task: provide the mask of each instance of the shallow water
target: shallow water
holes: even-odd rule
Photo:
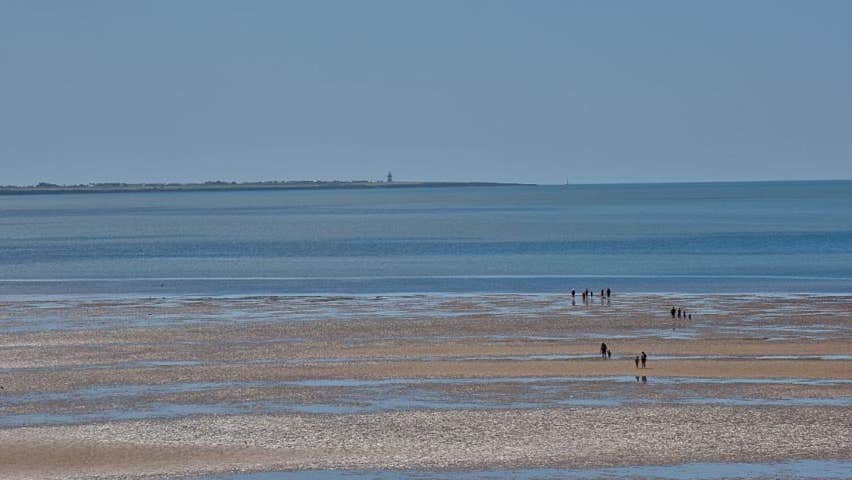
[[[691,480],[748,479],[768,478],[783,479],[852,479],[852,460],[792,460],[787,462],[764,463],[695,463],[658,466],[654,465],[589,469],[524,469],[469,471],[378,471],[314,470],[287,472],[264,472],[198,477],[207,480],[399,480],[405,479],[434,480],[456,479],[461,480],[497,480],[508,479],[533,480],[624,479]]]
[[[441,379],[327,380],[179,383],[163,385],[113,385],[93,387],[67,392],[48,392],[0,397],[0,410],[32,406],[35,412],[0,414],[0,426],[7,427],[95,422],[152,418],[173,418],[193,415],[306,413],[317,414],[347,414],[413,410],[498,409],[528,409],[574,407],[617,407],[630,405],[683,404],[739,406],[809,406],[852,407],[852,395],[832,396],[779,397],[765,398],[755,388],[761,385],[827,387],[852,385],[852,380],[674,378],[641,376],[556,378],[538,377],[479,379]],[[245,392],[250,390],[255,393],[241,393],[232,400],[198,400],[188,403],[180,398],[183,394]],[[275,388],[308,394],[312,400],[300,400],[278,393]],[[707,385],[727,386],[725,390],[705,390]],[[84,411],[80,405],[89,405]]]
[[[356,295],[344,297],[302,296],[220,298],[178,297],[173,298],[93,299],[69,298],[57,301],[3,301],[0,294],[0,330],[10,333],[25,333],[139,328],[215,326],[224,328],[240,325],[288,324],[295,326],[323,321],[344,322],[348,321],[371,322],[392,318],[395,322],[456,319],[460,322],[488,319],[504,322],[516,321],[531,323],[552,318],[570,322],[575,317],[584,327],[562,333],[557,331],[544,335],[506,328],[502,332],[471,337],[463,335],[427,336],[406,336],[403,329],[393,331],[393,340],[432,341],[468,339],[499,341],[524,340],[542,342],[651,338],[667,340],[690,340],[710,336],[759,338],[766,340],[834,340],[852,338],[852,328],[847,319],[852,303],[852,296],[822,296],[814,298],[794,294],[783,298],[763,295],[733,296],[655,295],[623,294],[610,306],[572,307],[562,295],[544,294],[432,294],[426,295]],[[688,306],[697,318],[691,323],[667,319],[667,304],[676,303]],[[780,308],[788,312],[789,324],[780,324],[777,318],[769,322],[754,317],[761,312]],[[265,338],[255,342],[298,342],[308,340],[303,338]],[[350,337],[351,342],[381,340],[381,333],[367,338]],[[711,314],[700,309],[701,302],[719,305]],[[0,348],[26,348],[34,345],[7,343]],[[637,318],[642,323],[633,325],[625,319]],[[14,337],[6,337],[5,342],[14,342]],[[248,345],[252,340],[235,340]],[[228,339],[216,339],[226,345]]]
[[[116,363],[60,365],[56,366],[0,368],[0,373],[8,373],[74,371],[126,369],[133,369],[151,367],[186,367],[220,365],[299,365],[322,364],[344,364],[357,361],[364,362],[427,362],[439,360],[456,362],[477,361],[503,361],[524,362],[547,361],[592,360],[600,358],[598,354],[530,354],[523,355],[424,356],[395,356],[389,355],[375,356],[272,359],[258,359],[238,361],[164,360],[145,360]],[[801,360],[852,361],[852,355],[840,354],[818,355],[695,355],[659,354],[652,357],[651,361],[704,360]],[[608,361],[633,361],[634,356],[614,354]]]
[[[91,401],[103,398],[114,398],[147,395],[188,393],[224,389],[290,387],[329,388],[383,388],[400,386],[413,387],[420,385],[438,386],[443,385],[491,385],[495,384],[522,385],[540,384],[570,387],[571,383],[634,383],[639,376],[623,376],[553,377],[505,377],[483,378],[403,378],[368,380],[356,379],[314,379],[287,381],[217,382],[190,382],[159,385],[126,384],[97,386],[64,392],[46,392],[18,395],[5,395],[0,398],[0,405],[17,405],[30,402],[72,400]],[[673,377],[656,377],[646,376],[656,385],[679,385],[700,384],[723,385],[729,384],[748,385],[792,385],[815,386],[852,385],[852,380],[846,379],[766,378]]]

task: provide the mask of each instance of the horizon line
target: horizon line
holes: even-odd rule
[[[735,180],[731,179],[723,180],[668,180],[614,181],[583,181],[563,183],[540,183],[536,185],[545,186],[581,186],[604,185],[655,185],[678,184],[721,184],[744,183],[793,183],[816,182],[851,182],[852,178],[834,178],[830,179],[822,178],[804,178],[802,179],[751,179]]]
[[[512,186],[587,186],[610,185],[656,185],[679,184],[722,184],[745,183],[792,183],[815,182],[851,182],[852,178],[803,178],[801,179],[758,179],[690,180],[648,180],[630,181],[626,180],[606,181],[585,181],[558,183],[543,182],[543,183],[514,180],[403,180],[388,182],[384,180],[362,179],[354,179],[344,180],[340,179],[260,180],[198,180],[176,181],[105,181],[82,183],[56,183],[44,181],[35,184],[23,185],[8,184],[0,185],[0,189],[69,188],[76,188],[154,186],[184,186],[271,185],[340,183],[385,185],[448,184],[486,184]]]

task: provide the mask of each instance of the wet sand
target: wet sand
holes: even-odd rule
[[[0,301],[0,460],[4,478],[149,477],[234,471],[306,469],[479,469],[543,467],[576,468],[710,461],[776,461],[788,459],[852,459],[852,297],[631,296],[577,306],[556,295],[414,296],[378,297],[269,297],[200,299],[43,300]],[[693,321],[670,319],[669,305],[685,306],[693,315]],[[632,358],[642,350],[650,355],[647,369],[635,369]],[[612,360],[595,359],[601,340],[615,352]]]

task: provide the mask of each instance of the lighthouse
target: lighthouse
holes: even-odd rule
[[[387,175],[387,183],[392,183],[393,181],[392,173],[389,171]]]

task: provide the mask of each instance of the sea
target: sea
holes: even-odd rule
[[[610,288],[615,292],[784,294],[791,293],[852,294],[852,181],[790,182],[451,187],[363,189],[17,195],[0,195],[0,298],[56,296],[208,296],[451,293],[545,293]]]

